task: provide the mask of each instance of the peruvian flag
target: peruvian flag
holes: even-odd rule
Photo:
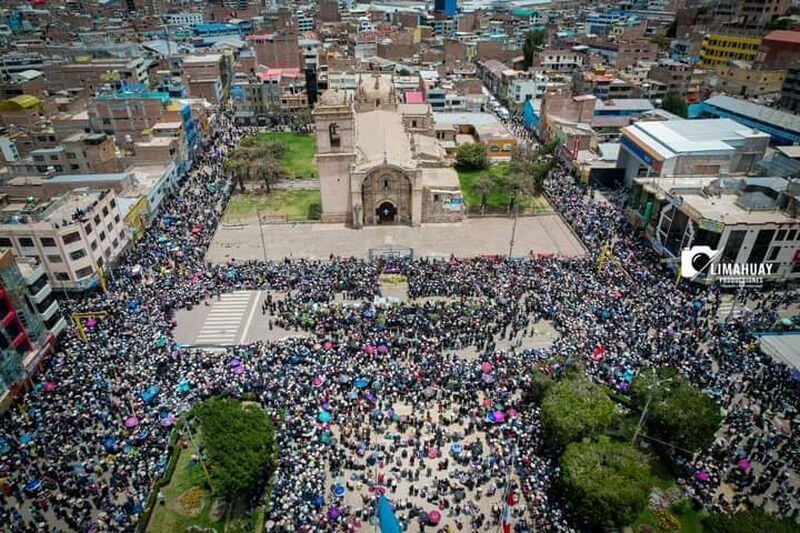
[[[510,507],[511,507],[515,506],[518,501],[514,488],[510,488],[507,493],[506,500],[506,504]]]

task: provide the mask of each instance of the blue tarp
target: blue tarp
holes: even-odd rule
[[[378,523],[381,533],[401,533],[402,531],[400,524],[389,501],[385,496],[381,495],[378,499],[377,508]]]

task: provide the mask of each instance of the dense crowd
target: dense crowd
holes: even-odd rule
[[[798,517],[798,446],[791,438],[798,415],[798,386],[787,369],[762,356],[753,345],[752,332],[770,327],[780,306],[797,300],[794,292],[766,293],[757,308],[718,323],[719,290],[675,285],[674,276],[623,219],[623,194],[611,193],[608,201],[597,201],[559,167],[545,183],[550,201],[588,246],[587,258],[364,260],[332,257],[329,261],[232,262],[212,266],[203,259],[230,194],[231,183],[222,172],[222,160],[249,129],[236,127],[224,113],[178,194],[169,200],[144,237],[123,257],[110,280],[108,292],[70,303],[76,310],[108,312],[89,331],[88,344],[69,332],[34,380],[34,389],[0,419],[0,522],[4,531],[132,530],[155,480],[165,471],[168,438],[176,419],[199,400],[214,394],[257,397],[278,425],[280,459],[274,482],[268,526],[275,531],[354,530],[372,514],[372,501],[355,502],[342,494],[366,487],[393,495],[401,484],[412,484],[414,493],[395,496],[399,518],[406,524],[437,511],[464,528],[483,531],[501,519],[504,494],[512,488],[522,496],[512,521],[548,531],[569,530],[571,521],[552,488],[558,470],[542,449],[537,408],[525,397],[532,371],[578,362],[592,378],[625,393],[632,377],[644,367],[673,365],[724,407],[725,425],[714,447],[696,457],[675,454],[685,470],[680,482],[696,503],[724,511],[770,499],[781,513]],[[170,338],[176,311],[227,291],[252,288],[270,292],[264,322],[311,335],[238,347],[219,353],[181,347]],[[543,320],[551,321],[560,336],[551,347],[533,350],[496,350],[499,341],[518,340]],[[408,279],[410,302],[392,306],[373,305],[381,272],[399,272]],[[433,485],[415,483],[445,460],[457,463],[454,477],[438,477]],[[602,245],[610,245],[618,262],[595,268]],[[496,497],[489,510],[476,504]],[[348,304],[333,300],[340,292]]]

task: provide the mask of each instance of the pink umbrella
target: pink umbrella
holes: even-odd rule
[[[321,377],[315,377],[312,381],[312,386],[315,388],[319,388],[323,385],[324,381],[325,380]]]
[[[492,372],[493,368],[492,366],[489,362],[485,362],[481,364],[481,371],[484,373],[488,373]]]
[[[165,427],[171,427],[175,422],[175,416],[171,414],[161,419],[161,425]]]
[[[96,324],[96,320],[92,318],[89,318],[86,322],[86,327],[89,327],[87,328],[92,329]]]
[[[124,426],[127,428],[134,428],[138,426],[139,424],[139,420],[137,417],[133,416],[128,418],[124,421]]]
[[[740,470],[744,471],[748,471],[751,467],[751,462],[748,460],[744,459],[739,461],[738,461],[737,465]]]
[[[438,455],[437,449],[431,448],[428,451],[428,458],[433,459],[435,459]]]
[[[377,351],[382,354],[388,353],[388,347],[385,345],[382,344],[378,346]]]
[[[53,391],[56,387],[56,384],[53,382],[46,382],[43,387],[44,392],[49,392]]]
[[[368,345],[364,347],[364,352],[368,354],[371,354],[375,352],[375,347],[372,345]]]
[[[440,522],[441,518],[441,513],[437,510],[432,510],[428,515],[428,519],[430,524],[435,526],[436,525]]]
[[[700,481],[705,482],[709,481],[710,477],[709,473],[706,471],[702,470],[697,472],[696,471],[695,478]]]
[[[511,408],[506,413],[507,418],[512,419],[517,417],[518,413],[515,409]]]
[[[505,421],[505,414],[501,411],[497,410],[492,413],[492,417],[495,423],[501,423]]]
[[[237,366],[233,368],[233,373],[237,375],[239,375],[243,374],[244,370],[244,366],[240,364],[240,365]]]
[[[325,341],[323,344],[323,349],[327,350],[331,350],[333,347],[334,346],[332,342],[330,341]]]

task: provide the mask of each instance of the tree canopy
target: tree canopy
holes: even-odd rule
[[[200,421],[201,432],[214,492],[230,499],[240,496],[247,496],[257,489],[263,480],[268,478],[274,468],[274,429],[271,421],[262,409],[254,405],[243,405],[236,400],[213,398],[197,406],[194,410]]]
[[[688,111],[686,102],[684,98],[674,91],[668,91],[666,94],[662,104],[663,109],[680,117],[686,118]]]
[[[703,531],[710,533],[792,533],[798,531],[798,527],[792,518],[782,518],[767,514],[762,508],[751,512],[742,511],[734,514],[712,513],[702,519]]]
[[[602,389],[581,375],[555,382],[546,392],[541,408],[541,417],[546,440],[553,447],[558,449],[585,438],[595,438],[609,428],[615,417],[615,406]]]
[[[489,161],[485,146],[479,143],[464,143],[459,146],[456,155],[456,164],[466,170],[481,170],[489,167]]]
[[[536,30],[531,30],[527,32],[523,46],[523,50],[524,64],[525,68],[529,68],[532,66],[536,50],[546,42],[547,38],[547,32],[543,29]]]
[[[576,516],[587,524],[600,527],[629,525],[645,506],[654,480],[647,456],[627,444],[613,441],[603,435],[596,442],[586,441],[569,444],[560,459],[561,476],[560,484],[564,498],[571,503]]]
[[[631,388],[633,402],[642,410],[646,404],[648,397],[652,396],[646,422],[647,433],[652,436],[679,448],[694,451],[706,448],[713,442],[714,435],[723,420],[718,406],[706,395],[693,386],[672,368],[662,368],[655,372],[643,372],[634,379]]]

